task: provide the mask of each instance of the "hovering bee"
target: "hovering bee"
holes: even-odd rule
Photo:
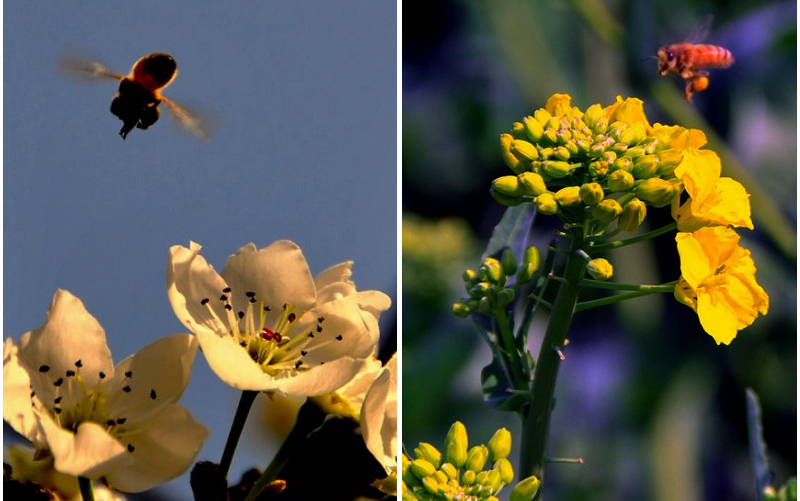
[[[84,79],[108,78],[120,81],[117,93],[112,101],[110,112],[124,122],[119,134],[124,140],[133,128],[147,129],[157,121],[160,115],[159,105],[163,102],[172,113],[181,129],[201,139],[209,138],[213,131],[209,124],[170,99],[162,95],[161,91],[173,82],[177,74],[177,65],[172,56],[164,53],[152,53],[141,58],[135,62],[129,74],[124,76],[109,70],[101,64],[76,57],[63,57],[60,63],[61,69],[74,76]]]
[[[708,71],[701,68],[728,68],[734,63],[734,57],[730,51],[720,46],[702,44],[680,43],[660,47],[658,51],[658,64],[660,76],[676,75],[686,80],[684,96],[686,102],[691,103],[693,94],[707,89],[709,84]]]

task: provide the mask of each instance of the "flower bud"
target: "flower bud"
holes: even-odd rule
[[[541,108],[534,111],[534,117],[542,126],[546,125],[552,116],[547,110]]]
[[[538,478],[534,476],[530,476],[516,484],[511,493],[508,501],[532,501],[538,491],[540,486],[540,482]]]
[[[516,295],[513,288],[503,288],[497,292],[497,303],[502,306],[505,306],[512,303],[516,299]]]
[[[429,476],[422,479],[422,484],[426,491],[427,491],[431,494],[436,495],[439,493],[439,484],[433,476]]]
[[[558,205],[552,192],[546,192],[539,195],[534,201],[535,206],[539,212],[545,215],[555,215],[558,211]]]
[[[623,156],[616,159],[613,164],[609,169],[613,171],[621,170],[631,173],[633,170],[633,160],[629,157]]]
[[[552,157],[558,160],[567,161],[570,157],[570,152],[565,146],[559,146],[553,149]]]
[[[555,200],[560,206],[569,207],[579,205],[581,202],[580,191],[580,187],[576,186],[567,186],[555,193]]]
[[[433,476],[437,481],[440,485],[447,484],[449,480],[449,479],[445,473],[441,470],[437,470],[433,475]],[[450,463],[445,463],[448,464]]]
[[[418,479],[423,479],[432,475],[436,472],[436,468],[433,464],[428,461],[424,459],[416,459],[409,464],[409,469]]]
[[[515,173],[522,173],[525,169],[525,164],[512,152],[511,147],[514,140],[513,135],[505,133],[500,135],[500,139],[501,155],[507,166]]]
[[[539,153],[535,146],[529,142],[524,140],[516,139],[511,144],[511,151],[519,158],[525,158],[529,160],[535,160],[539,158]]]
[[[615,192],[624,192],[629,190],[633,186],[635,181],[633,175],[624,170],[616,170],[607,176],[607,185],[609,189]],[[628,159],[622,158],[628,160]]]
[[[664,193],[662,196],[650,201],[654,207],[659,208],[669,205],[680,195],[683,190],[683,181],[678,178],[672,178],[665,181],[671,186],[671,191],[668,193]]]
[[[517,270],[517,262],[516,257],[513,251],[509,248],[505,248],[502,253],[500,259],[502,270],[503,275],[507,276],[511,276],[515,274]]]
[[[592,217],[598,221],[605,224],[609,224],[621,214],[622,208],[616,200],[612,199],[605,199],[592,209]]]
[[[547,191],[547,188],[544,180],[540,174],[532,172],[523,172],[517,176],[519,183],[522,188],[525,195],[535,197]]]
[[[583,120],[587,127],[593,128],[597,122],[601,117],[605,117],[605,113],[602,106],[598,104],[594,104],[587,108],[583,116]]]
[[[540,122],[533,117],[529,116],[523,119],[524,129],[523,129],[526,136],[534,143],[538,143],[542,136],[544,131],[543,126]]]
[[[547,160],[540,163],[540,169],[552,178],[562,178],[569,174],[572,169],[580,166],[582,164],[572,164],[562,161]]]
[[[502,194],[492,189],[490,192],[491,196],[500,204],[506,206],[515,206],[525,202],[530,201],[524,198],[520,197],[514,197]]]
[[[592,183],[586,183],[581,186],[579,190],[579,195],[582,202],[587,205],[592,206],[597,205],[604,197],[603,189],[599,183],[594,182]]]
[[[524,283],[528,282],[539,268],[541,261],[541,255],[539,249],[534,246],[526,248],[521,265],[519,268],[517,275],[517,283]]]
[[[657,173],[660,177],[671,176],[676,166],[680,164],[683,158],[683,154],[678,149],[668,149],[661,151],[657,154],[660,160],[660,164]]]
[[[500,474],[501,479],[504,484],[509,484],[513,481],[514,475],[513,467],[507,458],[501,458],[495,463],[494,467]]]
[[[443,463],[439,469],[447,476],[449,480],[458,479],[458,470],[452,464],[448,463]]]
[[[640,143],[646,136],[646,132],[644,126],[644,124],[640,122],[636,122],[629,127],[620,134],[619,141],[627,144],[630,146],[634,146]]]
[[[635,231],[641,225],[645,218],[646,214],[646,204],[637,198],[632,198],[623,208],[623,210],[618,219],[618,228],[623,231]]]
[[[607,161],[601,160],[596,160],[598,161],[593,161],[588,164],[588,169],[589,175],[593,178],[599,178],[603,177],[607,174],[609,165]]]
[[[429,462],[436,468],[440,468],[442,457],[441,452],[434,446],[428,443],[421,442],[414,450],[415,456],[418,459],[423,459]]]
[[[586,139],[582,138],[576,140],[571,143],[575,145],[577,151],[573,154],[579,154],[581,155],[586,154],[591,146],[591,142]]]
[[[503,275],[503,271],[501,262],[497,259],[492,257],[487,257],[483,262],[480,268],[485,271],[486,275],[490,282],[498,284],[505,282],[505,278]]]
[[[497,492],[500,487],[502,482],[502,478],[500,472],[494,469],[488,471],[488,474],[486,480],[483,485],[491,488],[491,494]]]
[[[591,277],[597,280],[607,280],[613,276],[613,267],[608,260],[601,258],[591,260],[587,263],[586,270]]]
[[[519,197],[524,195],[524,189],[520,184],[517,176],[510,175],[497,178],[492,182],[492,190],[504,195],[511,197]]]
[[[461,477],[461,485],[471,485],[475,483],[477,474],[474,470],[466,470]]]
[[[457,302],[452,305],[452,313],[459,317],[463,318],[467,317],[473,313],[472,309],[468,307],[465,303]]]
[[[486,446],[481,444],[473,447],[468,451],[466,463],[463,465],[466,469],[478,472],[482,471],[489,457],[489,450]]]
[[[468,440],[466,428],[461,422],[456,421],[449,430],[445,442],[445,460],[453,465],[457,468],[461,468],[467,460],[467,452]]]
[[[505,428],[500,428],[495,433],[490,440],[488,444],[490,455],[490,460],[494,462],[502,458],[506,458],[510,453],[512,441],[512,437],[509,430]]]
[[[665,180],[658,178],[650,178],[643,181],[634,188],[634,192],[638,198],[647,202],[653,202],[657,200],[661,200],[667,197],[671,197],[673,194],[673,189],[672,184]]]
[[[647,179],[655,176],[659,166],[660,161],[658,155],[643,155],[635,160],[632,174],[637,179]]]
[[[641,146],[637,146],[635,147],[629,147],[623,154],[624,157],[628,157],[634,159],[646,154],[645,148]]]

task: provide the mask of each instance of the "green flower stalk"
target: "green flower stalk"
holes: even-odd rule
[[[574,312],[655,293],[673,292],[677,300],[696,311],[702,325],[718,344],[727,343],[768,309],[769,297],[755,281],[755,266],[749,252],[739,246],[734,227],[752,227],[748,194],[738,182],[721,176],[720,160],[713,151],[702,149],[707,141],[702,131],[647,122],[641,99],[619,97],[611,106],[592,105],[584,111],[572,105],[569,95],[557,94],[549,98],[545,106],[512,125],[511,131],[500,135],[501,156],[514,174],[495,178],[490,191],[494,199],[510,208],[497,228],[480,267],[463,274],[467,296],[452,307],[455,315],[471,316],[492,349],[494,360],[481,372],[485,400],[498,409],[517,412],[522,420],[522,447],[519,470],[535,479],[521,482],[510,498],[531,499],[544,479],[548,432],[558,368],[563,360],[568,331]],[[676,248],[681,259],[681,277],[663,285],[618,284],[605,281],[613,277],[613,265],[600,255],[677,229]],[[526,241],[535,212],[559,217],[563,229],[549,246],[545,259]],[[551,310],[537,361],[526,348],[531,319],[539,305]],[[675,222],[645,233],[641,232],[652,210],[669,207]],[[479,465],[478,449],[469,451],[459,442],[459,448],[445,450],[446,461]],[[579,303],[581,289],[588,287],[620,291],[609,297]],[[427,476],[413,480],[414,486],[427,486],[429,494],[441,486]],[[494,440],[490,445],[490,462],[506,458],[495,454]],[[514,311],[524,311],[518,326]],[[514,307],[518,301],[528,301],[524,309]]]

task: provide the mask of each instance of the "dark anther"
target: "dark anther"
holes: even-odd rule
[[[49,371],[50,369],[51,368],[47,365],[43,365],[39,367],[39,372],[45,373]]]
[[[132,371],[127,371],[126,370],[125,375],[127,378],[131,378],[132,376]]]
[[[100,379],[104,379],[106,376],[107,375],[103,372],[99,372],[99,375]]]
[[[307,350],[301,350],[301,354],[302,356],[306,356],[308,354]]]
[[[135,448],[132,444],[128,444],[127,446],[127,450],[130,452],[134,452]]]
[[[150,396],[151,399],[154,400],[156,399],[157,395],[156,396],[156,391],[153,389],[151,389]]]
[[[55,398],[54,402],[55,404],[59,404],[62,400],[63,398],[64,397],[60,396],[56,398]]]
[[[290,313],[288,316],[288,321],[290,322],[294,322],[296,318],[296,315],[294,313]]]
[[[341,341],[343,340],[343,336],[341,334],[335,337],[336,340]]]
[[[271,311],[270,307],[266,305],[264,305],[263,308],[264,311],[267,312]]]
[[[230,293],[232,289],[229,287],[224,287],[226,288],[222,289],[222,292],[228,294],[226,293]]]
[[[320,324],[316,328],[317,333],[321,333],[323,329]]]
[[[200,304],[203,306],[204,306],[210,301],[209,298],[205,298],[201,300]]]
[[[66,373],[66,377],[74,377],[76,374],[76,372],[72,370],[67,370]]]
[[[323,316],[319,316],[321,317],[317,317],[319,318],[317,319],[319,323],[322,323],[324,321],[324,317]]]
[[[106,421],[106,425],[109,426],[113,426],[115,423],[116,422],[112,419],[110,419]]]
[[[123,391],[127,393],[131,391],[131,387],[129,386],[125,386],[124,388],[123,386]]]
[[[221,295],[219,299],[221,300],[219,301],[227,301],[228,297],[227,296],[223,294],[224,295]]]
[[[64,381],[64,379],[63,378],[59,378],[54,382],[54,386],[58,387],[62,385]]]
[[[236,313],[238,314],[237,315],[239,319],[241,319],[245,316],[244,312],[240,311]]]
[[[249,302],[252,304],[256,303],[256,301],[255,297],[251,297],[250,299],[249,297]]]
[[[250,291],[246,291],[248,292],[245,292],[245,296],[250,297],[250,298],[255,297],[255,292]]]
[[[74,365],[79,368],[83,367],[82,366],[82,362],[81,360],[77,360]]]
[[[248,344],[244,341],[241,341],[240,344],[242,347],[246,347],[247,345]]]
[[[226,310],[230,311],[232,310],[232,306],[229,304],[225,304],[225,306],[224,306]]]
[[[298,360],[294,365],[295,365],[295,368],[299,368],[303,363],[303,361],[302,360]]]
[[[63,410],[59,407],[54,407],[54,411],[56,414],[60,414],[62,411]]]

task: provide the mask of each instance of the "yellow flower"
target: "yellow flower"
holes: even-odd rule
[[[750,212],[749,196],[741,184],[729,177],[720,177],[721,165],[719,157],[713,151],[690,148],[684,151],[683,160],[675,169],[674,174],[683,181],[685,190],[690,198],[680,206],[680,200],[676,198],[672,207],[672,216],[677,221],[679,231],[691,232],[706,226],[731,226],[753,228]]]
[[[618,95],[615,103],[606,107],[604,110],[610,124],[616,121],[621,121],[633,124],[638,122],[644,124],[646,129],[650,129],[650,125],[644,113],[643,106],[643,101],[637,98],[628,98],[624,99]]]
[[[678,126],[667,126],[659,123],[653,124],[653,133],[660,141],[669,144],[669,148],[681,150],[691,148],[700,148],[707,143],[707,139],[704,133],[698,129],[688,129]]]
[[[769,296],[757,283],[755,277],[756,268],[749,251],[738,245],[739,237],[733,230],[726,227],[704,227],[692,233],[682,232],[676,235],[677,248],[680,256],[682,277],[675,289],[675,298],[695,310],[704,329],[718,343],[729,344],[735,337],[738,331],[752,324],[759,313],[766,315],[769,305]]]
[[[553,116],[557,117],[569,114],[571,109],[571,97],[567,94],[553,94],[547,101],[544,108]]]

